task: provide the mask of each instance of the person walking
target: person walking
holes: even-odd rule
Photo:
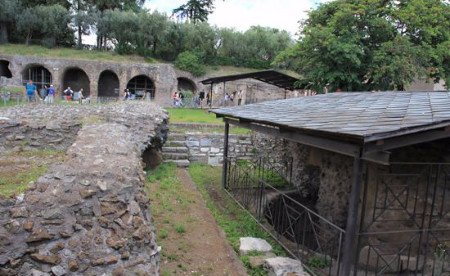
[[[47,91],[47,103],[52,104],[54,103],[55,91],[55,90],[52,84],[51,84]]]
[[[36,100],[37,89],[35,84],[34,86],[32,79],[31,81],[31,78],[27,84],[26,83],[25,90],[27,102],[32,102]]]

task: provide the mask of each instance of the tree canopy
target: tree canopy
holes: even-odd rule
[[[173,14],[180,18],[184,18],[189,20],[189,21],[194,23],[207,21],[209,14],[211,14],[214,8],[213,0],[188,0],[186,4],[184,4],[177,8],[173,10]]]
[[[277,66],[293,69],[303,76],[301,85],[320,91],[325,87],[335,90],[356,91],[402,89],[416,78],[429,78],[433,81],[445,80],[450,84],[450,5],[440,0],[402,0],[396,1],[374,0],[337,0],[321,5],[316,9],[309,12],[309,17],[300,24],[301,35],[297,43],[279,54],[274,62]]]

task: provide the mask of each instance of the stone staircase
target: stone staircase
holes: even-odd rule
[[[190,163],[189,158],[189,151],[186,145],[185,138],[186,140],[185,134],[179,133],[169,133],[168,139],[162,149],[162,153],[164,162],[171,162],[175,163],[179,167],[188,167]]]

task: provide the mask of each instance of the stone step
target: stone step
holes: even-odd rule
[[[190,163],[190,161],[186,159],[181,159],[183,160],[164,160],[164,162],[172,162],[176,164],[178,168],[179,167],[188,167]]]
[[[162,153],[188,153],[188,151],[189,151],[187,147],[183,147],[169,146],[164,146],[166,147],[162,147]]]
[[[168,139],[164,145],[167,147],[185,147],[186,145],[186,141],[169,141]]]
[[[176,160],[189,159],[189,155],[186,153],[164,153],[163,151],[162,155],[164,160]]]
[[[184,141],[186,139],[186,135],[183,133],[175,133],[169,132],[168,137],[168,141]]]

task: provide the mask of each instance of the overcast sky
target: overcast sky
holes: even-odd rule
[[[293,36],[298,32],[299,26],[298,20],[306,18],[306,12],[312,8],[317,6],[319,2],[325,2],[322,0],[224,0],[215,0],[215,10],[209,17],[209,23],[221,27],[232,27],[240,31],[246,31],[250,26],[257,25],[276,28],[288,31]],[[157,10],[161,12],[166,12],[170,17],[173,9],[187,2],[187,0],[147,0],[145,6],[153,10]]]

